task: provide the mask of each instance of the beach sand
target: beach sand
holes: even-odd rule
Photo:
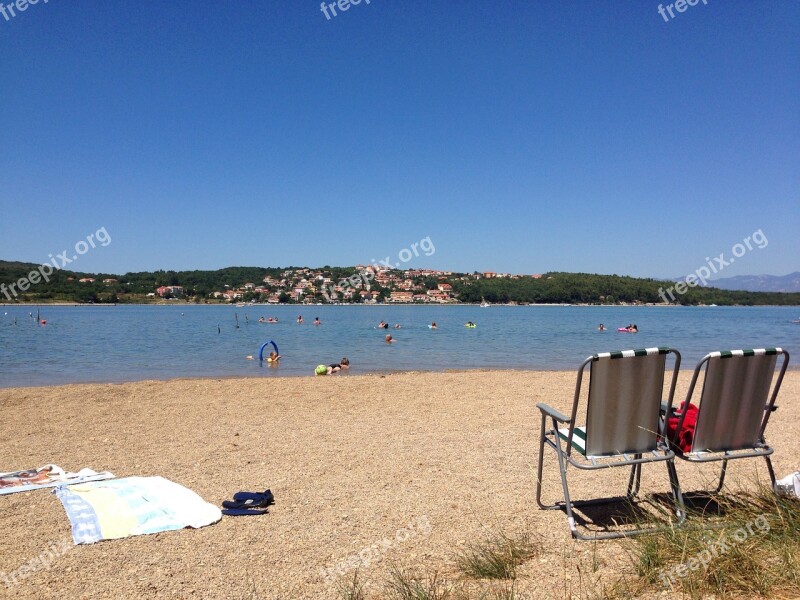
[[[255,379],[201,379],[0,390],[0,472],[55,463],[68,470],[90,467],[123,476],[159,475],[186,486],[217,506],[238,490],[272,490],[277,501],[266,516],[226,517],[211,526],[72,547],[68,519],[58,499],[47,490],[0,496],[0,596],[51,598],[337,598],[336,585],[352,576],[361,551],[360,577],[368,582],[369,598],[387,597],[383,590],[391,565],[440,576],[476,597],[490,585],[465,579],[454,566],[454,556],[471,541],[502,531],[511,536],[529,533],[541,552],[519,569],[516,591],[522,598],[577,598],[581,588],[597,592],[623,574],[633,574],[626,542],[572,542],[563,512],[538,510],[534,484],[539,432],[538,401],[568,412],[576,379],[574,372],[499,371]],[[800,468],[797,455],[800,432],[800,371],[788,372],[766,437],[776,450],[772,460],[779,478]],[[623,493],[627,470],[613,469],[571,478],[575,495]],[[17,577],[18,584],[10,587],[2,578],[66,539],[69,548],[49,566]],[[731,462],[728,481],[751,487],[754,476],[768,480],[764,460]],[[697,489],[710,482],[717,469],[677,463],[683,490]],[[662,463],[644,468],[643,491],[668,492],[666,470]],[[553,501],[561,488],[551,451],[545,476]],[[684,396],[690,373],[683,372],[676,398]]]

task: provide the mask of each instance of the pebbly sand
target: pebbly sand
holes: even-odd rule
[[[0,390],[0,472],[54,463],[72,471],[84,467],[113,471],[117,476],[160,475],[186,486],[217,506],[238,490],[272,490],[277,501],[266,516],[226,517],[212,526],[73,547],[68,520],[59,500],[47,490],[0,496],[0,597],[75,598],[338,598],[336,584],[352,576],[356,562],[372,599],[386,597],[384,585],[391,565],[440,576],[476,598],[492,584],[465,579],[454,566],[454,557],[468,542],[502,530],[511,537],[527,531],[540,546],[540,554],[521,567],[515,589],[519,598],[578,598],[582,590],[594,593],[632,569],[624,542],[572,542],[563,512],[537,509],[534,483],[540,421],[536,402],[545,401],[565,412],[570,408],[575,372],[517,372],[497,371],[255,379],[201,379]],[[766,438],[776,449],[773,461],[778,477],[799,469],[800,421],[800,371],[788,372]],[[575,494],[623,493],[626,470],[618,469],[571,478]],[[68,539],[69,543],[49,568],[27,573],[11,586],[2,579],[35,557]],[[729,482],[752,486],[754,476],[767,480],[765,463],[749,460],[729,465]],[[699,489],[716,473],[715,469],[677,463],[683,490]],[[666,468],[657,464],[643,469],[643,491],[668,492]],[[560,488],[552,451],[545,476],[553,500]],[[684,396],[689,374],[682,373],[676,399]]]

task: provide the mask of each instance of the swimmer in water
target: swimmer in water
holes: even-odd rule
[[[386,335],[385,339],[386,343],[394,343],[396,340],[393,339],[391,335]]]
[[[338,372],[342,370],[349,370],[349,361],[347,357],[343,357],[340,362],[341,363],[333,364],[329,365],[327,369],[327,374],[331,375],[330,374]]]

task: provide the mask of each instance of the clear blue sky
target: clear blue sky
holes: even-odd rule
[[[536,273],[557,270],[667,277],[687,274],[760,228],[769,246],[746,253],[722,274],[783,274],[800,269],[800,1],[706,0],[665,22],[655,0],[620,1],[366,0],[327,20],[317,0],[227,1],[41,0],[7,21],[0,15],[0,257],[41,263],[104,226],[112,244],[91,250],[70,266],[76,270],[114,272],[161,269],[213,269],[227,266],[348,265],[391,256],[427,236],[435,243],[435,255],[410,260],[408,267]]]

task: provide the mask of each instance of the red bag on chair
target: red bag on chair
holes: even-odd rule
[[[693,404],[689,403],[688,407],[684,408],[685,402],[682,402],[680,407],[674,416],[669,417],[667,424],[667,439],[674,448],[684,453],[688,453],[692,447],[693,437],[697,421],[698,408]],[[680,414],[686,409],[686,414],[677,441],[677,447],[674,446],[673,442],[680,417]]]

